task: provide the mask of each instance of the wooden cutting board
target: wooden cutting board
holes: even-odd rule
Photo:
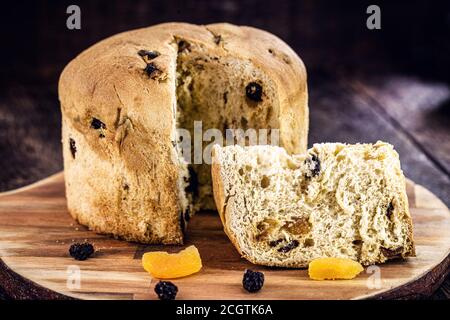
[[[156,282],[141,266],[141,257],[144,252],[155,250],[168,250],[174,252],[180,250],[180,246],[150,246],[116,240],[90,231],[75,222],[67,212],[64,194],[63,174],[59,173],[25,188],[0,194],[0,284],[10,296],[17,298],[40,298],[53,299],[70,298],[93,299],[156,299],[153,289]],[[204,267],[199,274],[172,281],[179,286],[178,299],[349,299],[372,298],[401,298],[430,294],[442,281],[449,271],[450,259],[450,214],[446,206],[430,192],[421,186],[408,181],[407,188],[414,225],[417,256],[406,261],[395,261],[366,270],[355,279],[347,281],[313,281],[308,278],[307,270],[271,268],[252,265],[240,257],[223,232],[217,213],[200,213],[192,219],[188,229],[186,245],[196,244],[201,254]],[[249,294],[244,291],[241,284],[243,272],[247,267],[265,272],[266,282],[263,290],[255,294]],[[93,243],[97,251],[94,258],[81,262],[73,260],[68,254],[68,249],[72,242],[86,240]]]

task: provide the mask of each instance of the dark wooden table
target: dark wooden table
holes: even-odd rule
[[[448,2],[435,1],[432,6],[424,1],[381,2],[383,17],[383,30],[368,31],[365,25],[365,9],[368,5],[363,1],[355,4],[346,1],[346,6],[326,1],[277,1],[260,4],[255,1],[197,1],[196,5],[179,1],[136,1],[132,6],[120,1],[101,1],[94,2],[78,1],[84,16],[83,29],[77,32],[65,30],[65,2],[54,4],[47,1],[25,5],[14,4],[2,19],[2,36],[12,49],[0,51],[2,67],[0,101],[0,191],[10,190],[34,182],[62,169],[60,138],[60,114],[57,96],[57,78],[64,65],[85,47],[108,35],[124,30],[172,20],[200,23],[220,21],[251,25],[269,30],[280,36],[294,48],[304,60],[309,72],[310,110],[310,130],[309,143],[338,141],[351,143],[384,140],[393,144],[399,152],[406,176],[429,189],[450,206],[450,45],[450,6]],[[419,298],[450,299],[450,278],[448,277],[432,296]],[[0,288],[0,299],[7,297]],[[12,33],[11,24],[16,24]],[[415,21],[408,25],[404,21]]]

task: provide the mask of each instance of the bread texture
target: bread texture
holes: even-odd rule
[[[182,153],[179,129],[184,128],[193,135],[195,121],[202,121],[203,131],[214,127],[222,132],[230,128],[279,129],[279,143],[290,152],[302,152],[306,150],[308,123],[306,72],[302,61],[283,41],[264,31],[249,27],[240,27],[224,23],[200,26],[183,23],[166,23],[113,36],[100,42],[83,52],[66,66],[59,80],[59,93],[62,115],[62,135],[67,203],[71,215],[81,223],[98,232],[111,234],[124,239],[148,243],[181,244],[183,240],[183,231],[190,217],[199,209],[214,209],[209,165],[203,161],[195,161],[192,154]],[[204,148],[209,142],[202,142]]]
[[[348,258],[366,265],[381,263],[394,258],[403,258],[415,255],[411,217],[409,212],[405,181],[400,165],[399,156],[390,144],[379,142],[372,144],[361,144],[351,145],[336,143],[315,144],[306,154],[290,155],[282,148],[273,146],[255,146],[247,147],[233,146],[213,148],[212,175],[215,199],[226,233],[243,257],[256,264],[286,267],[306,267],[311,260],[322,257]]]

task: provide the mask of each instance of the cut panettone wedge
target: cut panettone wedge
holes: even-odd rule
[[[349,145],[337,143],[315,144],[306,154],[290,156],[283,148],[272,146],[253,146],[249,147],[233,146],[224,147],[214,146],[212,172],[214,196],[226,233],[243,257],[256,264],[289,267],[305,267],[314,259],[324,257],[348,258],[366,265],[381,263],[393,258],[402,258],[415,255],[411,218],[408,207],[405,180],[397,153],[390,144],[379,142],[373,144],[363,144]]]

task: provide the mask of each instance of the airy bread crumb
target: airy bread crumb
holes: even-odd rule
[[[324,257],[349,258],[365,265],[384,262],[393,258],[402,258],[415,255],[412,232],[412,223],[408,207],[405,182],[398,155],[391,145],[380,141],[374,144],[362,144],[350,145],[338,143],[315,144],[306,154],[289,156],[283,148],[271,146],[253,146],[249,147],[233,146],[213,148],[212,174],[215,200],[223,223],[225,231],[243,257],[254,263],[271,266],[296,267],[305,267],[314,259]]]

